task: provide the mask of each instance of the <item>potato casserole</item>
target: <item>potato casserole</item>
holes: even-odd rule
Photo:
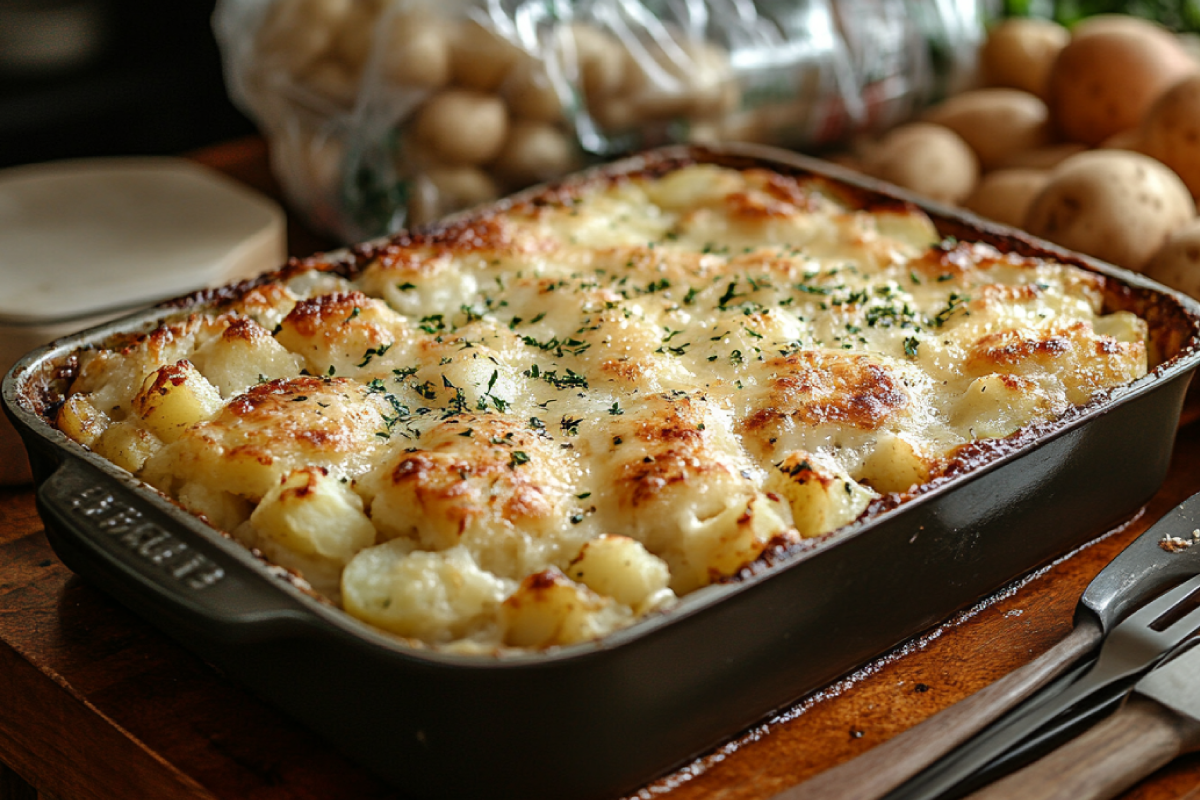
[[[1032,422],[1052,420],[1147,371],[1146,323],[1127,311],[1104,312],[1105,276],[1070,265],[941,237],[925,212],[900,201],[863,207],[839,185],[821,177],[682,162],[630,174],[597,174],[444,224],[356,248],[347,256],[297,262],[268,279],[218,292],[204,310],[181,313],[151,331],[83,352],[58,428],[302,579],[349,614],[415,643],[469,653],[547,647],[594,639],[675,603],[681,596],[844,528],[885,500],[936,480],[972,441],[1004,438]]]

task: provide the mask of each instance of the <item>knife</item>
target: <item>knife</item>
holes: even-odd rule
[[[993,748],[984,749],[980,732],[1081,662],[1132,611],[1172,585],[1200,573],[1200,545],[1166,553],[1160,546],[1165,538],[1189,538],[1200,526],[1200,493],[1196,493],[1162,516],[1156,523],[1138,537],[1092,580],[1080,600],[1073,632],[1038,658],[980,691],[858,757],[777,794],[772,800],[878,800],[883,797],[909,797],[921,771],[946,766],[947,772],[930,780],[945,779],[945,785],[932,786],[922,797],[936,797],[1001,752]],[[979,752],[967,752],[967,758],[946,765],[946,755],[970,740]]]
[[[970,796],[970,800],[995,800],[1017,798],[1024,800],[1104,800],[1115,796],[1183,753],[1200,748],[1200,647],[1193,646],[1182,654],[1158,666],[1136,684],[1130,697],[1116,714],[1039,761]]]

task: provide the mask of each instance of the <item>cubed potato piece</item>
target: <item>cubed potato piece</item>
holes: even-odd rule
[[[812,454],[804,451],[793,451],[777,464],[768,477],[765,488],[784,497],[791,506],[794,526],[803,537],[815,537],[834,530],[854,521],[877,495],[867,488],[858,484],[840,469],[817,460]]]
[[[595,638],[615,626],[604,619],[618,608],[613,602],[597,595],[584,586],[573,583],[558,570],[551,568],[527,577],[513,594],[504,601],[500,614],[505,643],[512,646],[540,648],[574,643]]]
[[[78,443],[91,447],[110,424],[109,418],[89,402],[88,395],[76,394],[67,399],[59,411],[56,420],[57,427],[66,435]]]
[[[571,562],[566,571],[567,576],[600,594],[614,599],[638,612],[670,601],[675,596],[668,588],[670,573],[666,563],[646,550],[639,542],[628,537],[615,535],[602,535],[584,545],[579,555]]]
[[[347,485],[332,477],[323,468],[309,467],[295,470],[288,474],[281,483],[268,492],[251,515],[251,522],[260,533],[294,552],[344,565],[359,551],[375,543],[375,529],[363,510],[362,501]]]
[[[396,347],[393,358],[399,354],[408,328],[406,321],[382,302],[357,291],[337,292],[312,297],[296,304],[280,324],[275,338],[282,347],[303,357],[309,373],[319,376],[338,376],[379,374],[383,354]],[[381,374],[388,374],[391,370],[383,369]]]
[[[162,448],[162,441],[151,432],[136,424],[135,420],[125,420],[108,426],[100,437],[95,442],[92,449],[118,466],[136,474],[143,468],[147,459]]]
[[[246,500],[231,493],[210,488],[199,483],[187,483],[182,485],[177,494],[178,500],[187,510],[205,517],[211,525],[221,530],[232,532],[249,518],[253,506]]]
[[[911,443],[900,436],[885,431],[878,434],[876,447],[863,461],[861,479],[882,494],[905,491],[914,485],[924,483],[929,479],[932,461],[926,457]]]
[[[208,419],[217,413],[223,405],[220,393],[195,367],[191,362],[185,359],[162,367],[146,377],[141,390],[133,401],[134,412],[140,417],[147,428],[165,442],[175,442],[189,426]]]
[[[348,613],[369,623],[402,636],[416,637],[434,643],[461,638],[473,631],[495,623],[497,609],[513,585],[479,568],[465,548],[458,547],[439,552],[415,551],[411,540],[397,539],[361,551],[352,559],[343,572],[341,584],[343,605]]]
[[[742,189],[742,178],[738,174],[713,165],[701,165],[671,173],[645,187],[651,201],[667,210],[681,209],[708,204],[720,204],[728,194]]]
[[[973,438],[999,438],[1007,436],[1034,419],[1044,417],[1053,406],[1053,396],[1045,391],[1033,379],[1011,374],[995,373],[974,379],[957,403],[953,415],[956,426]]]
[[[198,370],[228,399],[257,384],[278,378],[299,376],[304,363],[297,355],[289,352],[273,338],[267,330],[248,318],[238,316],[221,335],[213,338],[194,353],[190,359]]]

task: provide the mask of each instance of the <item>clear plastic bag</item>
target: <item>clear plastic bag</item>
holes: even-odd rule
[[[272,166],[292,205],[313,226],[347,241],[357,241],[432,219],[619,154],[670,142],[750,141],[812,150],[867,130],[886,128],[971,80],[990,0],[579,0],[219,0],[213,19],[232,98],[254,119],[271,144]]]

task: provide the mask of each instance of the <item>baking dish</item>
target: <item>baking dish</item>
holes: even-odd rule
[[[39,486],[39,504],[52,543],[64,561],[253,690],[283,708],[394,785],[418,796],[612,797],[645,781],[938,621],[1131,513],[1154,493],[1166,473],[1176,424],[1196,354],[1200,307],[1146,280],[941,208],[925,206],[943,235],[985,241],[1024,255],[1047,255],[1118,279],[1109,305],[1138,312],[1150,324],[1157,365],[1150,375],[1056,421],[965,452],[961,469],[838,534],[742,578],[696,591],[669,613],[651,617],[596,642],[491,660],[410,648],[318,601],[233,542],[53,429],[41,416],[56,403],[56,382],[70,366],[70,353],[119,333],[141,331],[169,314],[205,303],[203,294],[63,340],[23,358],[4,381],[5,407],[26,440]],[[692,161],[827,175],[878,203],[913,201],[818,162],[755,148],[664,149],[605,168],[612,174]]]

